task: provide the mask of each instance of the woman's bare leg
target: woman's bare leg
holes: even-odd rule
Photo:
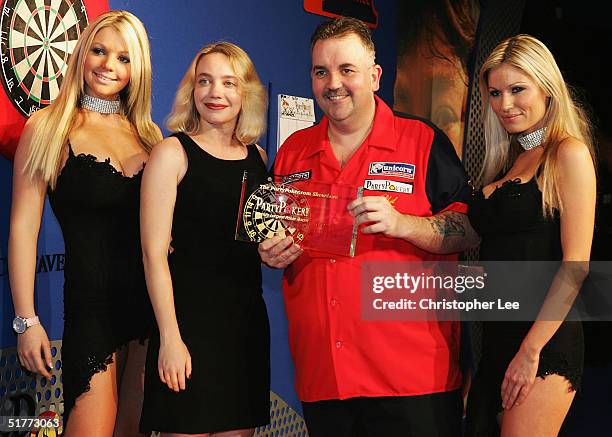
[[[143,400],[144,380],[144,376],[147,347],[146,345],[141,345],[138,340],[133,340],[123,350],[125,357],[122,361],[123,367],[120,377],[119,392],[119,399],[117,417],[114,432],[114,437],[141,437],[147,435],[139,432],[139,425],[141,414]]]
[[[117,411],[118,400],[117,383],[117,372],[116,355],[113,353],[113,362],[107,366],[106,371],[95,373],[92,377],[90,383],[90,390],[80,395],[76,400],[75,405],[71,411],[68,422],[65,428],[64,437],[80,437],[84,436],[93,437],[112,437]]]
[[[525,402],[508,410],[503,413],[501,437],[556,437],[568,412],[575,395],[575,391],[569,391],[570,385],[566,378],[559,375],[548,375],[544,379],[537,377],[535,382]]]

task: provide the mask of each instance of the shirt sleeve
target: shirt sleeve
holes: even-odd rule
[[[445,134],[438,129],[434,129],[435,134],[433,140],[428,161],[426,177],[426,193],[432,208],[432,213],[435,214],[448,210],[464,213],[467,213],[467,204],[469,200],[471,191],[468,182],[468,178],[451,142]]]

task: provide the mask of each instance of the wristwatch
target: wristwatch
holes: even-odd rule
[[[28,327],[35,325],[40,324],[39,317],[35,316],[30,318],[26,318],[18,316],[16,316],[13,321],[13,329],[17,334],[21,334],[25,332]]]

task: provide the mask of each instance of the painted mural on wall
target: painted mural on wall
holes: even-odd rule
[[[448,135],[461,158],[469,83],[467,67],[474,43],[479,13],[478,1],[472,0],[414,0],[409,2],[398,2],[396,19],[398,32],[396,81],[394,92],[394,110],[420,116],[431,120]]]

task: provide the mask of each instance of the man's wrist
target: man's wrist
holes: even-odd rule
[[[416,219],[414,216],[400,213],[398,219],[397,232],[397,237],[409,242],[412,242],[416,227]]]

